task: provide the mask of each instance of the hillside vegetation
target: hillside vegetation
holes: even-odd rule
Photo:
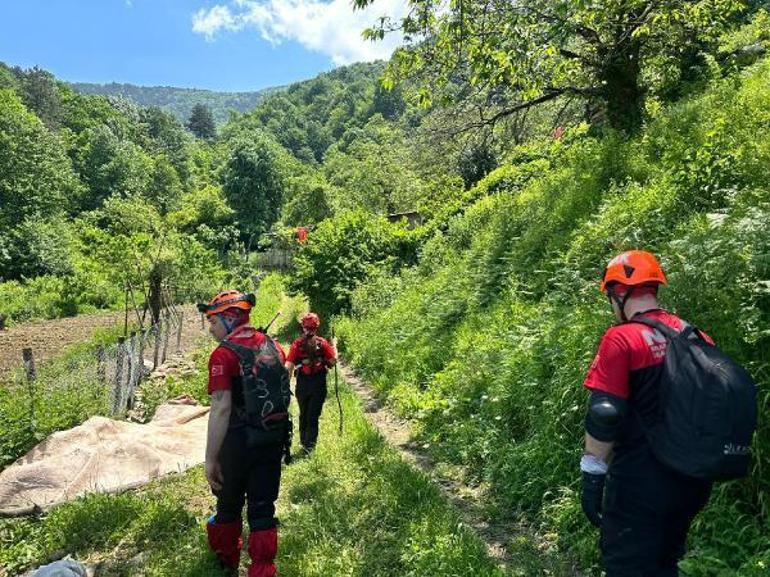
[[[561,548],[578,551],[588,563],[596,560],[596,533],[584,519],[579,505],[578,472],[586,392],[580,387],[601,335],[613,319],[598,286],[604,265],[616,252],[644,247],[661,256],[671,286],[662,291],[663,304],[710,333],[727,352],[747,366],[760,385],[760,414],[766,416],[770,405],[770,188],[765,177],[770,169],[770,59],[718,82],[701,95],[681,101],[655,116],[640,135],[628,141],[612,135],[592,136],[577,126],[559,141],[527,145],[512,152],[511,161],[491,173],[470,192],[478,198],[419,247],[417,264],[392,277],[392,268],[359,284],[349,297],[351,315],[337,321],[345,352],[358,368],[395,407],[418,424],[420,438],[442,459],[465,467],[468,482],[487,485],[499,516],[522,515],[544,531],[556,533]],[[763,416],[755,443],[756,457],[750,479],[718,486],[706,512],[696,521],[688,567],[691,575],[763,575],[770,562],[767,534],[770,510],[765,489],[770,483],[770,426]]]
[[[198,89],[161,86],[140,86],[123,83],[96,84],[75,82],[70,85],[79,94],[106,96],[125,98],[142,107],[158,107],[173,114],[181,122],[186,122],[190,117],[193,107],[197,104],[204,104],[210,108],[218,125],[224,124],[233,112],[244,113],[254,109],[264,97],[281,88],[271,88],[248,92],[222,92]]]

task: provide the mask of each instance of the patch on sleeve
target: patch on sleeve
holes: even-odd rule
[[[222,365],[212,365],[210,368],[210,376],[212,377],[223,376],[224,374],[224,366]]]

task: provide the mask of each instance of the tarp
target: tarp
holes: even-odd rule
[[[72,429],[53,434],[0,473],[0,516],[11,516],[35,513],[89,492],[115,492],[140,486],[165,474],[183,471],[204,461],[206,439],[208,407],[197,405],[191,398],[181,398],[160,406],[152,420],[146,424],[129,423],[97,416]]]

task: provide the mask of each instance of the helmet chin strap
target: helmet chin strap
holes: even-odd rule
[[[217,315],[226,329],[229,335],[236,327],[238,323],[238,317],[230,317],[222,313],[217,313]]]
[[[607,287],[607,293],[611,300],[615,302],[620,312],[621,320],[624,322],[629,322],[625,312],[625,307],[629,299],[632,295],[637,286],[633,285],[628,287],[628,291],[621,297],[617,295],[612,287]]]

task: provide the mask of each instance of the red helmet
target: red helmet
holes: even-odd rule
[[[254,294],[245,294],[235,290],[229,290],[218,293],[208,304],[200,303],[196,306],[201,313],[205,313],[207,317],[220,313],[229,309],[240,309],[249,312],[255,304],[256,300]]]
[[[608,284],[615,282],[630,286],[636,286],[646,284],[667,284],[667,280],[661,267],[655,256],[648,252],[639,250],[632,250],[619,254],[608,263],[600,289],[604,293]]]
[[[300,324],[303,329],[313,330],[317,330],[320,326],[320,319],[318,315],[312,312],[308,312],[303,315],[300,320]]]

